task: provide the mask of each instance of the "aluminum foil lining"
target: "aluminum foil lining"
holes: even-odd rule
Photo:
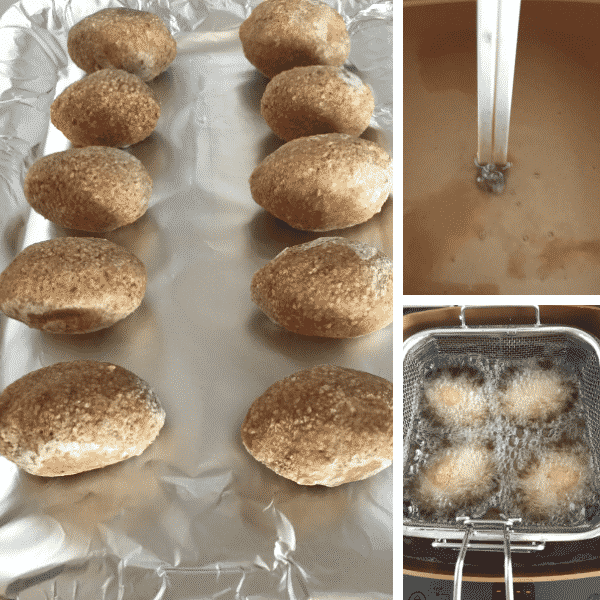
[[[392,599],[392,467],[367,480],[333,488],[300,486],[269,471],[245,451],[238,432],[250,404],[274,382],[302,369],[326,363],[363,370],[392,380],[392,328],[353,340],[329,340],[296,336],[272,324],[249,299],[251,275],[286,247],[316,239],[322,235],[296,231],[270,216],[252,201],[247,178],[260,161],[282,144],[260,116],[260,99],[268,81],[244,58],[237,29],[257,3],[232,0],[21,0],[0,19],[0,267],[4,269],[19,251],[34,242],[67,235],[92,235],[60,228],[30,210],[21,190],[25,173],[36,157],[69,148],[68,140],[49,123],[49,104],[66,86],[84,76],[66,54],[67,31],[82,18],[106,7],[124,6],[151,11],[162,18],[178,41],[178,57],[168,70],[150,84],[163,106],[156,131],[146,140],[128,149],[146,166],[155,186],[148,213],[134,224],[103,236],[129,249],[145,263],[149,277],[146,296],[140,308],[128,318],[107,330],[80,336],[59,336],[32,330],[15,321],[0,317],[0,388],[33,370],[58,362],[82,358],[109,361],[129,369],[150,383],[166,409],[167,421],[156,442],[139,457],[85,474],[61,478],[31,477],[0,456],[0,596],[18,600],[207,599]],[[372,87],[377,107],[365,136],[392,153],[392,3],[340,0],[329,3],[343,15],[351,34],[352,50],[347,66]],[[331,233],[371,244],[392,255],[392,199],[369,223]]]

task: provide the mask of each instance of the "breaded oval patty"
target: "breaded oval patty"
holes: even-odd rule
[[[21,251],[0,275],[0,308],[7,316],[20,321],[31,327],[54,333],[88,333],[108,327],[132,313],[140,304],[145,294],[147,276],[144,264],[126,249],[105,239],[95,238],[63,237],[33,244]]]
[[[481,444],[462,443],[440,451],[435,455],[420,474],[416,483],[415,492],[422,506],[431,509],[441,509],[471,505],[484,499],[491,494],[495,486],[496,466],[493,451]]]
[[[297,66],[318,65],[343,65],[350,52],[350,38],[344,21],[341,15],[324,2],[317,0],[265,0],[254,9],[251,14],[240,26],[239,34],[245,56],[259,71],[269,78]]]
[[[488,419],[490,412],[490,403],[484,388],[484,377],[472,367],[460,369],[442,369],[428,377],[424,384],[424,397],[428,408],[437,420],[446,426],[457,429],[461,429],[482,425]]]
[[[343,133],[355,136],[362,134],[369,125],[374,109],[374,99],[370,89],[358,76],[341,67],[318,66],[298,67],[281,73],[273,78],[267,86],[261,100],[261,113],[267,123],[276,135],[287,141],[302,137],[331,133]]]
[[[583,500],[590,475],[589,456],[582,451],[569,448],[560,448],[556,447],[537,453],[523,472],[519,476],[517,484],[521,508],[527,515],[539,519],[549,518],[567,510],[570,503],[577,503]]]
[[[75,64],[88,73],[107,68],[121,69],[138,76],[144,81],[149,81],[165,70],[175,59],[177,52],[177,44],[168,29],[159,17],[149,12],[123,8],[108,8],[99,11],[81,20],[69,31],[67,43],[68,52]]]
[[[369,245],[343,238],[325,237],[303,244],[287,248],[253,275],[251,286],[252,301],[273,321],[292,332],[304,335],[337,338],[357,337],[374,332],[390,324],[393,318],[393,263],[383,252]]]
[[[536,365],[519,368],[515,367],[507,369],[501,376],[501,384],[499,388],[499,400],[502,413],[512,422],[522,426],[547,423],[568,410],[573,406],[578,396],[578,391],[574,381],[557,368],[545,368]]]
[[[141,141],[150,135],[155,128],[160,114],[160,107],[148,86],[137,76],[122,70],[104,69],[89,75],[67,87],[53,102],[50,111],[51,121],[76,147],[101,146],[124,147]]]
[[[26,471],[34,475],[51,477],[75,474],[107,466],[141,454],[156,438],[165,421],[165,412],[155,394],[146,382],[122,367],[108,363],[89,360],[79,360],[54,364],[29,373],[9,385],[0,395],[0,453]]]
[[[107,232],[134,222],[145,213],[152,191],[152,180],[141,162],[136,158],[123,150],[101,146],[92,146],[83,148],[76,148],[42,157],[31,166],[25,178],[24,191],[26,198],[33,209],[54,223],[66,227],[91,232]]]
[[[244,420],[241,431],[242,442],[252,456],[278,474],[302,485],[323,485],[332,487],[370,477],[391,465],[393,457],[393,419],[392,384],[385,379],[365,372],[329,365],[320,365],[294,374],[271,385],[251,406]]]
[[[325,231],[353,226],[368,220],[380,211],[392,191],[392,162],[390,156],[375,143],[343,134],[327,134],[297,139],[287,143],[265,158],[251,174],[250,187],[254,201],[273,215],[296,229],[311,231]]]

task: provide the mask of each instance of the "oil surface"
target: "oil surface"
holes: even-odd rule
[[[465,294],[600,293],[600,234],[597,216],[600,180],[600,88],[599,4],[530,1],[522,3],[509,137],[509,168],[505,192],[493,196],[475,185],[477,170],[473,162],[477,147],[477,77],[475,23],[475,1],[404,8],[404,294]]]
[[[578,392],[578,378],[567,366],[555,358],[550,365],[536,360],[506,361],[491,361],[478,356],[456,356],[442,364],[431,364],[424,380],[417,415],[411,435],[404,479],[404,518],[442,524],[454,524],[456,516],[465,515],[480,519],[489,512],[523,518],[523,526],[564,527],[587,526],[600,495],[585,424],[586,411]],[[461,382],[460,370],[478,370],[481,385],[478,392],[490,404],[487,418],[460,429],[438,418],[425,392],[434,382],[452,377]],[[502,392],[511,382],[520,381],[530,373],[535,376],[540,373],[541,365],[574,400],[560,404],[558,412],[547,419],[535,419],[525,425],[503,409]],[[489,485],[489,476],[479,468],[477,478],[481,480],[481,493],[473,499],[473,488],[479,485],[476,481],[471,488],[462,484],[465,492],[443,494],[444,485],[435,489],[437,471],[445,478],[451,467],[438,468],[441,459],[481,454],[481,448],[489,448],[493,454],[495,485]],[[554,473],[562,468],[562,483],[573,485],[565,499],[552,497],[555,485],[540,485],[539,481],[547,472]],[[551,496],[534,503],[528,500],[532,495],[524,485],[536,485]],[[581,477],[575,478],[567,469],[574,465],[581,468]],[[456,472],[461,479],[467,480],[464,466],[457,465]]]

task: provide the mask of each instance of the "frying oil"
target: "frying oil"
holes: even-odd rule
[[[600,495],[600,489],[595,480],[588,435],[585,426],[585,409],[578,393],[578,380],[556,356],[544,363],[534,360],[508,361],[492,361],[479,356],[464,355],[447,358],[440,364],[431,363],[422,386],[420,402],[410,441],[404,481],[404,510],[406,518],[444,525],[455,524],[456,516],[465,515],[481,519],[487,512],[523,518],[522,527],[575,527],[588,525],[590,516],[595,510],[595,498]],[[556,401],[566,407],[563,412],[546,420],[541,419],[524,422],[504,413],[501,398],[507,382],[536,376],[542,367],[556,379],[558,385],[573,396],[571,402]],[[477,393],[489,406],[485,420],[463,419],[454,411],[452,419],[440,419],[435,407],[435,395],[425,393],[435,381],[452,378],[458,381],[465,381],[470,393]],[[493,455],[494,485],[490,486],[479,465],[471,487],[466,489],[431,486],[433,475],[441,460],[459,460],[463,457],[480,457],[482,453],[466,451],[470,449],[487,448]],[[570,483],[574,485],[571,492],[553,497],[557,489]],[[528,485],[549,497],[533,502],[536,492],[526,489]],[[465,466],[456,464],[456,473],[459,478],[464,477]],[[562,477],[562,481],[548,484],[544,477]],[[459,428],[455,422],[470,423]],[[450,467],[444,466],[445,472],[452,472]]]

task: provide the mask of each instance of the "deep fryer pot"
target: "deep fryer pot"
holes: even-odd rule
[[[422,384],[429,365],[454,356],[480,356],[491,361],[545,358],[551,357],[567,365],[578,378],[580,390],[580,400],[584,406],[586,432],[592,458],[594,479],[600,482],[600,344],[595,337],[575,327],[541,325],[539,306],[535,306],[535,324],[530,326],[467,326],[465,312],[473,306],[462,306],[460,316],[461,326],[422,331],[410,337],[403,345],[403,468],[406,475],[410,439],[418,414]],[[465,555],[468,549],[504,552],[505,580],[507,598],[513,599],[511,552],[531,552],[543,550],[547,541],[578,541],[600,536],[600,510],[593,510],[584,525],[566,527],[533,525],[503,514],[501,520],[483,520],[460,516],[453,522],[431,524],[424,518],[404,517],[404,535],[434,539],[432,546],[459,549],[454,578],[454,599],[461,600],[461,581]]]

